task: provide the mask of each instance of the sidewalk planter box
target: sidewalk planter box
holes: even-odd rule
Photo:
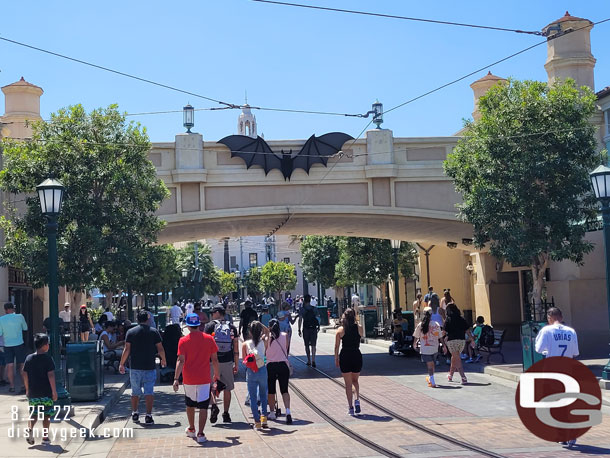
[[[325,306],[316,306],[319,318],[319,321],[321,326],[325,326],[329,325],[328,314],[328,308]]]
[[[68,343],[66,347],[66,372],[65,377],[66,383],[66,387],[73,401],[96,401],[100,399],[103,394],[104,388],[103,353],[102,341],[89,341],[91,342],[72,343]]]
[[[527,371],[532,365],[544,358],[543,355],[535,351],[535,341],[540,329],[546,325],[546,322],[538,321],[526,321],[521,324],[521,329],[520,333],[523,358],[523,372]]]

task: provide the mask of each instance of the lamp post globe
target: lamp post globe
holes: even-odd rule
[[[61,358],[60,345],[58,298],[59,293],[58,284],[57,228],[58,226],[57,219],[61,211],[65,189],[62,183],[52,178],[48,178],[41,183],[36,188],[40,202],[42,214],[47,218],[48,262],[49,315],[50,321],[50,344],[51,356],[55,363],[55,373],[56,389],[58,397],[56,404],[60,406],[69,406],[71,402],[69,394],[65,387],[64,375]]]
[[[187,104],[187,105],[183,107],[183,126],[187,129],[187,133],[191,133],[191,128],[194,127],[194,107],[189,104]]]
[[[604,165],[600,165],[590,174],[593,190],[597,199],[600,201],[603,221],[603,230],[605,250],[606,276],[606,292],[609,317],[610,319],[610,168]],[[610,359],[602,371],[602,379],[606,380],[610,380]]]

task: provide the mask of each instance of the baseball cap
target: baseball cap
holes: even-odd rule
[[[198,315],[194,313],[189,313],[191,314],[188,314],[185,321],[187,326],[197,327],[201,325],[200,320]]]
[[[223,305],[221,304],[216,304],[212,309],[212,313],[218,312],[223,314],[225,313],[225,309]]]
[[[85,308],[88,307],[84,304],[83,304],[79,307],[81,308]]]

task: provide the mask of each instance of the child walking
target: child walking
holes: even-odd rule
[[[422,362],[426,363],[428,371],[428,375],[426,379],[429,387],[437,387],[434,379],[435,363],[442,331],[440,326],[437,322],[432,320],[432,307],[425,307],[423,313],[423,318],[414,331],[413,336],[415,339],[413,343],[415,349],[418,341],[420,344],[420,353]]]

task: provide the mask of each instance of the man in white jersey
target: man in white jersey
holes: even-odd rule
[[[577,336],[575,330],[562,324],[563,319],[561,311],[557,308],[553,307],[547,311],[547,317],[549,325],[542,328],[536,338],[535,347],[536,351],[548,357],[562,356],[570,358],[574,358],[579,355]]]

